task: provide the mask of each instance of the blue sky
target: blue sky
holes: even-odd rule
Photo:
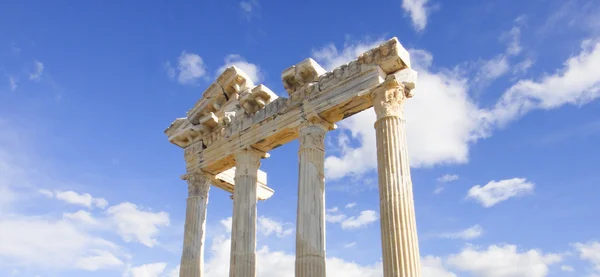
[[[328,70],[354,59],[357,55],[396,35],[407,50],[420,77],[415,96],[406,103],[408,139],[424,276],[542,277],[547,276],[600,276],[599,166],[600,146],[600,5],[594,0],[460,1],[418,0],[300,2],[253,0],[220,1],[135,2],[99,1],[5,1],[0,7],[0,276],[176,276],[181,250],[186,192],[183,151],[168,142],[163,132],[175,118],[184,116],[224,67],[235,65],[282,97],[287,95],[279,78],[282,70],[310,56]],[[339,128],[327,134],[326,183],[328,276],[382,276],[372,109],[338,123]],[[258,205],[258,277],[293,276],[298,145],[295,141],[272,151],[261,167],[276,194]],[[227,276],[231,201],[228,194],[214,187],[210,192],[206,246],[206,276]]]

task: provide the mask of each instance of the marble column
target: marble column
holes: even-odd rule
[[[185,177],[188,183],[188,195],[186,209],[186,217],[184,231],[184,242],[180,268],[180,277],[199,277],[203,276],[203,269],[204,247],[207,206],[208,202],[208,194],[210,187],[210,178],[204,174],[195,172],[186,174]]]
[[[377,118],[375,123],[377,147],[378,178],[380,199],[381,233],[381,240],[382,244],[384,277],[421,277],[421,272],[419,250],[415,217],[412,186],[406,140],[406,131],[403,112],[404,101],[410,96],[410,91],[401,84],[395,80],[388,80],[373,91],[373,103]]]
[[[236,165],[235,184],[233,198],[234,203],[233,212],[231,243],[230,269],[229,277],[256,277],[256,233],[257,211],[257,172],[260,165],[260,159],[266,154],[255,150],[244,150],[235,154]]]
[[[326,273],[325,210],[324,167],[324,138],[326,133],[330,128],[331,124],[320,119],[314,118],[301,124],[299,128],[299,136],[300,148],[298,153],[299,162],[298,202],[297,211],[295,277],[325,277]]]

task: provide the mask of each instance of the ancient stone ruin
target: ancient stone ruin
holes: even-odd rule
[[[380,196],[381,237],[384,277],[416,277],[421,276],[412,187],[407,150],[403,106],[416,84],[417,73],[411,68],[409,55],[395,37],[383,44],[362,54],[357,59],[328,72],[310,58],[284,70],[281,78],[289,98],[279,97],[264,85],[255,85],[245,73],[235,66],[227,68],[203,94],[201,99],[186,113],[187,117],[176,119],[166,131],[169,141],[184,149],[186,172],[182,177],[188,184],[188,192],[183,249],[180,271],[182,277],[203,277],[205,225],[209,190],[211,184],[232,193],[233,205],[233,216],[231,240],[230,277],[256,277],[256,242],[257,200],[265,200],[273,195],[273,190],[266,186],[266,174],[260,170],[260,160],[267,157],[270,150],[296,139],[300,142],[298,157],[299,164],[295,277],[326,277],[325,240],[324,139],[326,132],[335,128],[334,123],[373,106],[377,116],[374,126],[376,130],[379,192]]]

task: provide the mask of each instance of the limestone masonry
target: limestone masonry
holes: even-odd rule
[[[183,248],[180,277],[203,277],[204,244],[208,195],[211,184],[232,193],[233,209],[230,266],[230,277],[256,277],[256,201],[269,199],[275,192],[266,185],[267,174],[259,169],[261,158],[267,158],[270,150],[296,139],[300,141],[298,156],[299,163],[295,277],[326,277],[325,207],[324,166],[325,150],[324,139],[327,131],[335,129],[336,122],[373,106],[377,116],[375,123],[380,201],[382,256],[385,277],[420,277],[420,260],[403,110],[404,101],[412,96],[411,90],[416,86],[417,72],[411,69],[409,55],[395,37],[383,44],[360,55],[357,59],[328,72],[310,58],[284,70],[281,78],[289,98],[279,97],[264,85],[254,85],[248,75],[235,66],[227,68],[203,94],[201,99],[187,112],[186,117],[176,119],[165,132],[170,142],[184,149],[186,173],[181,177],[189,183]]]

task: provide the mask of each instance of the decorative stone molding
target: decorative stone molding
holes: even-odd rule
[[[308,58],[297,64],[286,69],[282,73],[282,79],[284,87],[289,95],[292,95],[296,90],[304,85],[315,81],[318,77],[326,72],[317,62],[310,58]]]
[[[278,98],[276,94],[271,91],[270,89],[263,85],[258,85],[252,89],[244,91],[240,96],[240,104],[248,114],[252,114],[265,107],[265,105]]]

